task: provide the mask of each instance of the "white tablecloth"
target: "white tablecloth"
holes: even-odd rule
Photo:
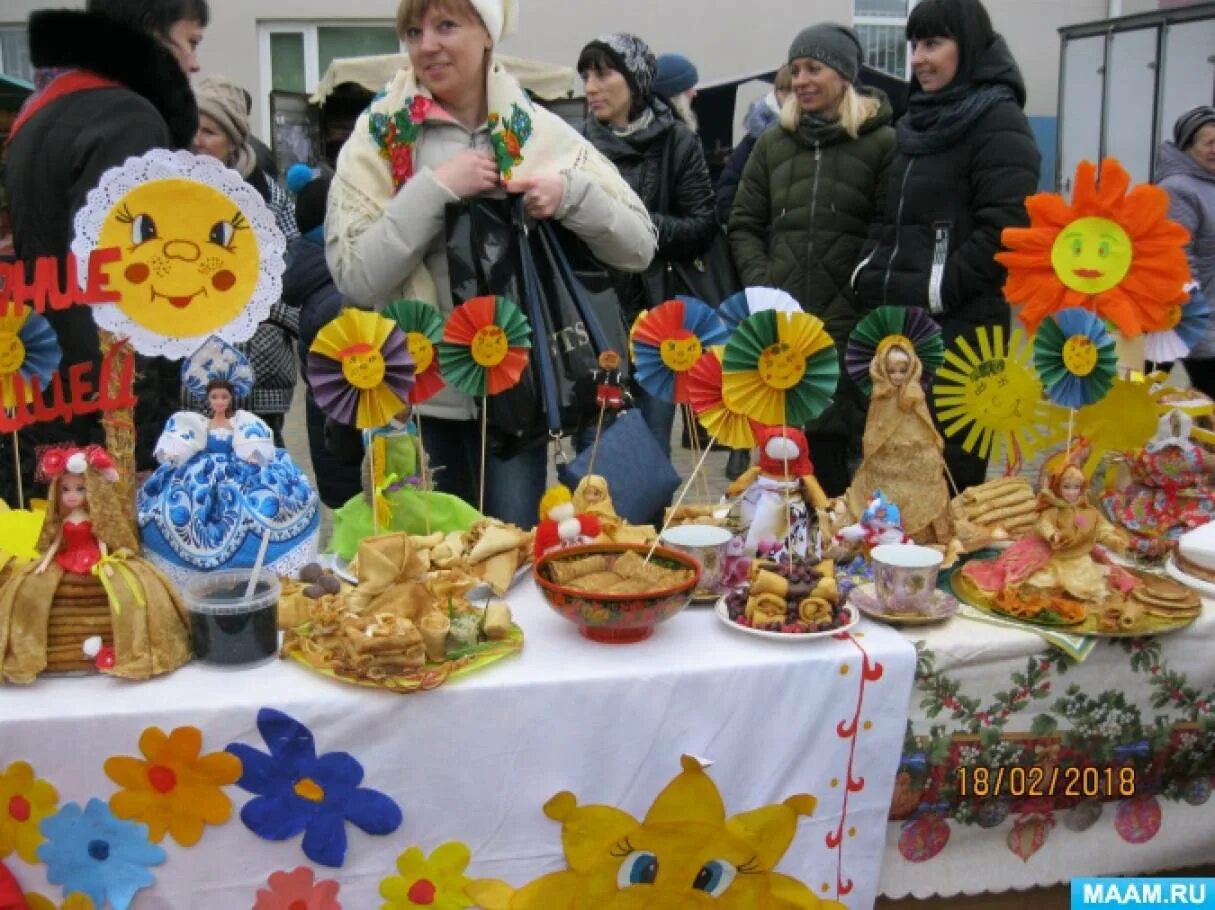
[[[341,750],[353,754],[367,770],[363,785],[388,793],[402,806],[405,822],[393,836],[372,837],[348,825],[350,847],[342,869],[315,867],[319,878],[337,878],[346,910],[376,908],[380,879],[395,874],[395,858],[411,844],[429,851],[446,840],[465,840],[473,852],[469,875],[501,878],[517,886],[563,865],[559,826],[540,810],[556,791],[571,790],[580,802],[615,805],[641,819],[660,790],[677,774],[683,752],[706,759],[731,815],[808,792],[819,799],[814,817],[803,820],[780,869],[853,910],[870,910],[875,899],[894,777],[904,735],[915,652],[905,637],[887,628],[862,622],[852,638],[783,643],[753,638],[724,627],[710,610],[692,607],[664,625],[647,642],[618,646],[590,643],[545,605],[529,579],[508,597],[527,639],[522,654],[431,692],[401,696],[333,682],[286,661],[230,673],[190,666],[162,679],[136,684],[100,677],[43,679],[30,688],[0,687],[0,770],[22,759],[57,787],[62,802],[108,797],[118,788],[103,773],[109,755],[139,755],[138,738],[144,727],[198,726],[208,753],[239,741],[266,751],[254,724],[259,707],[281,709],[313,730],[319,753]],[[225,826],[208,829],[199,845],[186,850],[165,838],[168,861],[155,871],[158,883],[136,897],[135,910],[251,907],[255,891],[275,871],[309,864],[297,839],[279,843],[264,842],[246,829],[235,813]],[[29,867],[11,855],[7,861],[26,888],[51,894],[42,866]],[[238,811],[249,795],[230,787]]]

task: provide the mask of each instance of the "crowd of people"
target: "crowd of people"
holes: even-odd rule
[[[555,219],[584,242],[612,275],[625,324],[670,296],[670,265],[726,249],[742,285],[778,287],[823,321],[841,353],[862,315],[882,304],[924,308],[941,324],[948,344],[1010,321],[1002,267],[994,260],[1004,228],[1028,223],[1024,200],[1038,189],[1041,158],[1025,114],[1026,87],[1016,62],[980,0],[923,0],[912,9],[906,27],[911,71],[907,112],[896,121],[889,98],[859,81],[865,52],[854,30],[835,23],[812,24],[795,34],[770,91],[746,112],[746,134],[713,186],[692,107],[699,75],[693,62],[675,52],[656,56],[640,36],[619,31],[589,40],[574,62],[586,89],[586,120],[580,131],[527,98],[496,56],[496,46],[515,26],[511,0],[400,0],[395,24],[410,61],[358,120],[330,175],[294,168],[285,191],[272,158],[250,131],[250,93],[221,74],[191,79],[210,16],[207,0],[90,0],[83,11],[46,10],[30,16],[29,37],[37,87],[13,127],[4,174],[17,259],[68,255],[75,212],[105,169],[154,148],[183,148],[214,156],[239,172],[264,198],[290,244],[282,299],[245,348],[257,372],[256,390],[243,406],[267,422],[279,438],[310,340],[344,305],[376,309],[399,297],[425,300],[445,314],[453,308],[444,227],[448,205],[487,195],[519,194],[531,219]],[[1160,155],[1158,178],[1173,200],[1172,216],[1190,228],[1192,273],[1209,296],[1215,289],[1215,109],[1203,107],[1183,115]],[[474,502],[480,481],[480,431],[476,401],[448,387],[427,403],[425,444],[438,488]],[[805,428],[819,482],[830,497],[844,493],[858,461],[866,402],[845,375],[830,409]],[[532,526],[546,479],[547,453],[541,439],[509,457],[487,459],[485,511],[525,526]],[[309,393],[306,406],[312,460],[323,501],[336,507],[358,489],[358,436],[329,425]],[[183,404],[176,365],[146,359],[139,368],[138,467],[153,468],[150,448],[167,416]],[[49,313],[69,363],[99,361],[98,338],[87,309]],[[527,150],[504,177],[490,113],[527,110]],[[23,430],[30,474],[37,446],[60,441],[103,443],[96,419]],[[633,394],[660,447],[669,455],[675,406],[638,388]],[[1214,332],[1185,362],[1193,383],[1208,393],[1215,391]],[[949,445],[946,456],[952,478],[962,487],[984,480],[985,461]],[[405,108],[417,128],[408,142],[375,126]],[[726,468],[733,478],[746,469],[748,453],[736,452]],[[11,465],[0,474],[12,502]]]

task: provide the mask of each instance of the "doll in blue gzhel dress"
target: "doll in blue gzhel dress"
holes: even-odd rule
[[[275,448],[271,428],[250,412],[233,408],[236,400],[248,395],[254,383],[251,367],[242,354],[218,339],[212,339],[183,365],[183,391],[205,397],[211,411],[210,418],[185,410],[171,416],[154,450],[160,465],[139,491],[137,505],[138,523],[145,555],[173,577],[183,581],[195,573],[252,567],[264,535],[269,537],[264,566],[280,575],[290,575],[315,558],[319,521],[318,497],[310,481],[284,450]]]

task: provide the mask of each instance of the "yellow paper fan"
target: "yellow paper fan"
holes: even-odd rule
[[[945,364],[937,373],[933,388],[936,411],[946,436],[953,437],[965,432],[962,448],[983,458],[1004,457],[1011,463],[1017,463],[1050,444],[1058,434],[1053,417],[1056,409],[1043,398],[1041,384],[1032,366],[1032,349],[1022,330],[1016,328],[1006,344],[1004,327],[977,329],[978,351],[964,338],[958,338],[945,354]]]
[[[1153,390],[1148,381],[1120,378],[1116,379],[1109,393],[1099,401],[1077,410],[1074,423],[1074,433],[1090,443],[1090,453],[1083,467],[1086,475],[1091,476],[1104,454],[1110,452],[1135,453],[1144,447],[1156,433],[1160,416],[1172,409],[1172,405],[1161,400],[1168,392],[1162,388]]]

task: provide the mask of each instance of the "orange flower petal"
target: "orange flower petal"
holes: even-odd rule
[[[140,750],[147,759],[154,763],[165,763],[165,751],[168,744],[168,737],[160,728],[152,726],[144,729],[140,736],[139,743]]]
[[[192,761],[198,758],[202,747],[202,733],[196,726],[177,727],[169,734],[166,752],[166,763],[172,759],[184,762]]]
[[[148,762],[128,756],[114,756],[106,759],[103,767],[107,776],[121,787],[133,789],[146,790],[150,788],[147,776]]]

